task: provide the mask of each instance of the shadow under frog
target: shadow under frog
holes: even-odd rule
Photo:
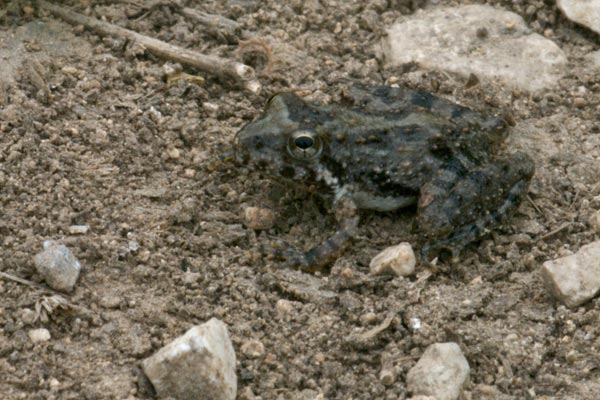
[[[317,192],[331,197],[332,210],[339,224],[337,231],[330,238],[306,252],[289,247],[267,251],[284,258],[286,265],[309,271],[317,270],[335,260],[356,232],[361,209],[389,211],[417,203],[417,224],[428,240],[420,252],[425,261],[442,250],[449,250],[455,260],[465,245],[477,239],[499,224],[501,219],[516,208],[526,193],[534,171],[534,164],[528,155],[521,153],[497,155],[508,132],[506,121],[485,115],[427,93],[394,87],[379,87],[366,90],[354,87],[348,91],[351,107],[308,104],[293,93],[279,93],[270,98],[261,117],[240,129],[235,138],[234,149],[237,163],[299,185],[319,187]]]

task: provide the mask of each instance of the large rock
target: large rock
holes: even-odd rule
[[[537,34],[532,33],[520,16],[511,12],[499,10],[487,5],[465,5],[467,6],[436,8],[419,12],[400,21],[387,29],[388,36],[383,41],[383,56],[388,66],[398,66],[410,63],[417,63],[428,69],[438,69],[465,76],[472,74],[487,80],[498,80],[509,86],[533,92],[555,85],[565,70],[567,62],[566,56],[555,43]]]
[[[437,343],[429,346],[415,366],[408,372],[407,379],[407,388],[414,395],[419,395],[432,396],[437,400],[455,400],[460,396],[463,386],[469,377],[470,367],[460,348],[456,343],[450,342],[446,343]]]
[[[189,399],[234,400],[237,392],[237,378],[235,373],[236,357],[225,324],[220,320],[213,318],[204,324],[191,328],[182,336],[176,339],[161,349],[157,353],[143,361],[143,370],[153,385],[159,397],[164,398],[170,397],[178,400]]]
[[[68,248],[64,245],[51,241],[47,241],[43,244],[45,250],[37,254],[34,258],[34,263],[37,271],[49,286],[56,290],[64,291],[68,292],[72,291],[79,276],[81,266],[79,262]]]
[[[600,0],[557,0],[557,5],[563,12],[567,18],[592,30],[600,34]]]
[[[547,288],[552,294],[555,297],[568,307],[575,307],[582,304],[596,296],[600,291],[600,240],[582,247],[576,254],[560,258],[555,260],[547,261],[543,264],[541,271],[542,278]]]

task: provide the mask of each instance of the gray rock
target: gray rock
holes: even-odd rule
[[[437,8],[419,12],[402,20],[387,29],[388,36],[382,42],[383,57],[388,66],[398,66],[409,63],[417,63],[427,69],[439,69],[466,77],[472,74],[487,80],[498,80],[509,86],[533,92],[556,85],[567,64],[566,56],[555,43],[537,34],[532,33],[520,16],[511,12],[499,10],[487,5],[469,5],[456,7]]]
[[[231,400],[235,399],[237,391],[237,378],[235,373],[236,357],[225,324],[219,320],[214,318],[203,324],[192,328],[183,335],[165,346],[152,356],[144,360],[142,365],[144,372],[153,385],[159,397],[170,397],[176,399],[198,399]]]
[[[554,260],[546,261],[541,268],[542,279],[550,293],[568,307],[575,307],[582,304],[596,296],[600,291],[600,241],[597,241],[580,248],[577,253]]]
[[[557,0],[557,5],[569,20],[582,25],[600,34],[600,0]]]
[[[469,377],[470,367],[460,348],[456,343],[449,342],[447,343],[438,343],[430,345],[417,363],[409,372],[407,376],[407,388],[414,395],[419,395],[432,396],[438,400],[453,400],[458,398],[462,391],[463,386]]]
[[[45,250],[37,254],[34,258],[34,263],[37,271],[48,285],[54,289],[68,292],[72,291],[77,280],[81,269],[80,263],[66,246],[52,241],[47,241],[43,244]]]

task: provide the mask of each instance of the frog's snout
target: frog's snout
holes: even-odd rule
[[[241,165],[247,164],[250,159],[249,149],[247,145],[247,135],[245,135],[245,129],[241,129],[235,136],[233,141],[234,159],[235,162]]]
[[[243,128],[236,136],[234,143],[235,162],[241,165],[247,166],[252,169],[263,170],[267,169],[273,158],[273,156],[269,150],[264,135],[245,131]]]

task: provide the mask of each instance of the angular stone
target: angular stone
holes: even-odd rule
[[[542,279],[550,293],[568,307],[576,307],[595,297],[600,291],[600,241],[597,241],[582,247],[577,253],[554,260],[546,261],[541,268]]]
[[[582,25],[600,34],[600,0],[557,0],[557,5],[569,20]]]
[[[44,328],[39,328],[41,329],[33,329],[28,331],[28,336],[32,343],[37,344],[47,342],[51,339],[51,335],[49,331],[48,330]]]
[[[68,292],[72,291],[77,280],[82,266],[69,249],[65,246],[52,241],[45,241],[44,246],[45,250],[34,257],[34,263],[37,271],[48,285],[54,289]]]
[[[377,275],[386,274],[394,274],[398,276],[407,276],[413,274],[415,270],[416,260],[413,250],[409,243],[404,242],[394,246],[388,247],[375,256],[371,261],[369,265],[371,274]]]
[[[479,79],[498,80],[509,86],[533,92],[554,86],[566,69],[567,59],[561,49],[553,42],[531,31],[520,16],[511,12],[499,10],[487,5],[468,5],[456,7],[440,7],[415,13],[387,29],[388,36],[383,40],[382,46],[384,59],[388,66],[399,66],[410,63],[417,63],[424,68],[443,70],[466,77],[475,74]]]
[[[235,373],[236,357],[225,324],[217,318],[213,318],[204,324],[193,327],[182,336],[169,343],[152,356],[144,360],[142,365],[144,372],[152,383],[159,397],[179,399],[197,399],[234,400],[237,392],[237,378]]]
[[[414,395],[432,396],[438,400],[455,400],[460,396],[463,386],[469,377],[470,369],[469,365],[460,348],[456,343],[450,342],[446,343],[437,343],[429,346],[415,366],[408,372],[407,379],[407,388]]]

